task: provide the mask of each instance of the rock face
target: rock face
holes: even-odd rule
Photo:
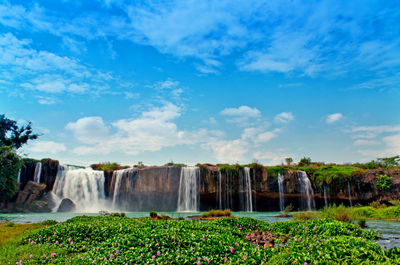
[[[161,211],[175,211],[177,207],[178,192],[181,168],[168,166],[163,166],[161,167],[151,167],[137,168],[137,170],[128,174],[122,176],[124,177],[120,180],[118,193],[114,194],[113,188],[116,184],[116,180],[114,177],[114,183],[111,182],[110,186],[111,188],[108,193],[110,198],[115,200],[119,209],[127,211],[146,211],[150,210]]]
[[[18,205],[28,206],[32,204],[35,200],[37,200],[42,197],[46,188],[46,184],[39,184],[32,181],[29,181],[25,186],[23,190],[18,192],[16,203]]]
[[[59,163],[59,161],[50,159],[44,159],[40,162],[42,162],[42,170],[41,174],[40,183],[42,183],[46,184],[46,190],[47,192],[52,190],[54,185],[54,184],[57,174]]]
[[[62,200],[57,210],[57,212],[70,212],[74,211],[76,207],[75,203],[71,200],[67,198],[66,198]]]

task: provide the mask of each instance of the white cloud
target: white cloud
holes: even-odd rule
[[[242,139],[235,139],[237,140],[228,141],[224,140],[216,141],[204,144],[203,145],[204,147],[212,149],[214,155],[218,161],[228,163],[233,163],[243,161],[247,158],[245,156],[249,149],[248,143]]]
[[[327,122],[325,123],[331,124],[339,121],[343,118],[343,114],[341,113],[334,113],[332,114],[331,114],[327,116],[325,121]]]
[[[41,96],[37,97],[39,98],[38,103],[44,105],[51,105],[56,103],[58,101],[55,99],[50,97],[46,97]]]
[[[10,33],[0,34],[0,69],[5,70],[0,72],[1,86],[7,89],[11,85],[1,85],[1,83],[9,84],[12,83],[14,87],[31,91],[42,97],[42,92],[55,94],[68,93],[74,94],[91,93],[97,93],[102,92],[112,86],[115,94],[121,85],[120,81],[114,78],[108,73],[104,73],[83,64],[77,59],[59,55],[46,51],[34,49],[31,44],[31,40],[25,39],[19,39]]]
[[[294,120],[294,115],[290,112],[284,112],[277,114],[274,118],[275,122],[282,123],[287,123],[293,120]]]
[[[243,131],[241,138],[245,140],[250,140],[255,143],[265,143],[276,137],[277,137],[277,134],[276,133],[280,131],[277,129],[276,129],[272,131],[265,131],[260,128],[245,128]]]
[[[249,119],[253,119],[257,118],[261,116],[261,112],[256,108],[251,108],[247,106],[241,106],[237,108],[227,108],[221,111],[220,114],[229,117],[228,120],[229,122],[240,123],[244,123],[248,121]]]
[[[357,146],[367,146],[374,145],[378,144],[378,142],[373,140],[369,140],[360,139],[356,140],[355,140],[353,144]]]
[[[45,154],[56,154],[67,150],[67,149],[64,144],[58,143],[51,141],[33,141],[27,148],[27,150],[34,153]]]
[[[388,157],[393,156],[400,155],[400,134],[396,134],[396,135],[387,136],[382,139],[382,140],[384,144],[375,149],[364,149],[358,150],[359,153],[365,156],[374,157],[374,158],[383,157]]]
[[[100,143],[106,139],[109,133],[109,129],[104,123],[102,117],[86,117],[77,120],[76,122],[71,122],[67,124],[66,129],[72,131],[77,139],[82,142],[87,143]]]

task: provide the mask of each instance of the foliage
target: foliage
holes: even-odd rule
[[[18,126],[16,121],[6,118],[4,114],[0,116],[0,146],[8,146],[12,148],[19,149],[22,145],[26,144],[29,140],[33,140],[38,138],[38,134],[34,134],[31,126],[31,122],[28,122],[27,124],[20,127]]]
[[[25,254],[17,250],[18,256],[12,249],[7,249],[7,260],[0,260],[5,264],[13,264],[21,259],[23,264],[168,264],[295,264],[356,264],[393,263],[399,259],[399,253],[397,249],[385,252],[373,241],[378,236],[376,232],[362,229],[356,225],[330,220],[291,221],[287,222],[269,223],[249,218],[225,218],[212,221],[178,221],[174,220],[166,221],[143,218],[138,219],[109,217],[89,217],[81,216],[27,235],[19,244],[13,246],[17,248],[24,248]],[[255,230],[268,231],[275,234],[287,236],[289,240],[285,243],[277,241],[274,247],[257,247],[246,239],[246,234]],[[29,253],[35,254],[29,259]]]
[[[220,210],[215,210],[213,209],[208,212],[205,212],[201,214],[201,217],[205,218],[212,217],[227,217],[231,216],[231,211],[230,209]]]
[[[156,218],[158,215],[156,211],[150,211],[150,217],[152,218]]]
[[[290,204],[286,206],[283,211],[286,215],[287,214],[292,211],[293,211],[294,208],[292,204]]]
[[[112,162],[103,162],[105,163],[91,164],[90,167],[94,170],[107,171],[111,171],[125,169],[130,167],[128,166],[122,166],[119,164],[115,162],[111,163]]]
[[[294,160],[290,157],[286,158],[285,157],[285,161],[288,166],[290,166],[293,161]]]
[[[307,166],[311,164],[311,158],[307,157],[309,158],[304,157],[299,161],[298,166],[300,167]]]
[[[284,174],[286,173],[288,169],[286,167],[276,166],[267,166],[266,168],[269,176],[272,176],[276,178],[278,177],[278,174]]]
[[[217,165],[219,166],[219,171],[227,175],[238,176],[238,171],[239,169],[243,169],[243,166],[237,164],[233,165],[226,164]]]
[[[388,168],[398,166],[400,165],[400,156],[399,155],[395,156],[386,158],[378,158],[378,161],[385,167],[383,168]]]
[[[175,163],[172,161],[166,164],[165,165],[165,166],[180,167],[186,167],[187,165],[183,163]]]
[[[379,189],[383,191],[391,189],[392,185],[391,179],[392,179],[391,177],[385,174],[386,175],[378,175],[377,180],[377,185]]]
[[[342,181],[347,181],[351,179],[354,175],[363,173],[362,169],[356,167],[350,166],[345,166],[334,165],[330,166],[308,167],[299,167],[298,169],[305,171],[310,177],[313,181],[315,183],[321,187],[324,182],[330,184],[333,180],[339,179]]]
[[[17,191],[17,179],[18,171],[21,167],[21,163],[19,157],[10,147],[6,146],[0,146],[0,201],[7,201],[13,197]]]

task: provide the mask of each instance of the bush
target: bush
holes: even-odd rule
[[[9,200],[16,194],[17,190],[17,178],[18,172],[21,166],[20,158],[10,147],[6,146],[0,146],[0,202],[3,201],[7,202]]]
[[[105,162],[103,163],[93,164],[89,166],[94,170],[107,171],[111,171],[125,169],[130,167],[128,166],[122,166],[119,164],[115,162],[111,163],[112,162]]]
[[[157,212],[155,211],[150,211],[150,217],[153,218],[157,218],[158,216]]]
[[[201,217],[205,218],[212,217],[227,217],[231,216],[231,211],[230,209],[227,209],[223,210],[211,210],[208,212],[206,212],[202,213]]]
[[[391,189],[392,186],[391,177],[386,175],[378,175],[377,180],[377,185],[380,190],[383,191]]]

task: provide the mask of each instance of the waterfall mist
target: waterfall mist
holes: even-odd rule
[[[35,168],[34,177],[33,181],[37,183],[40,183],[40,179],[42,168],[42,164],[41,162],[37,162]]]
[[[279,197],[279,201],[280,211],[283,211],[285,207],[284,204],[284,187],[283,183],[284,179],[284,175],[278,173],[278,183]]]
[[[305,171],[298,171],[298,174],[299,178],[298,178],[300,186],[300,191],[305,201],[306,208],[309,210],[315,209],[314,193],[312,187],[311,182],[308,177]]]

